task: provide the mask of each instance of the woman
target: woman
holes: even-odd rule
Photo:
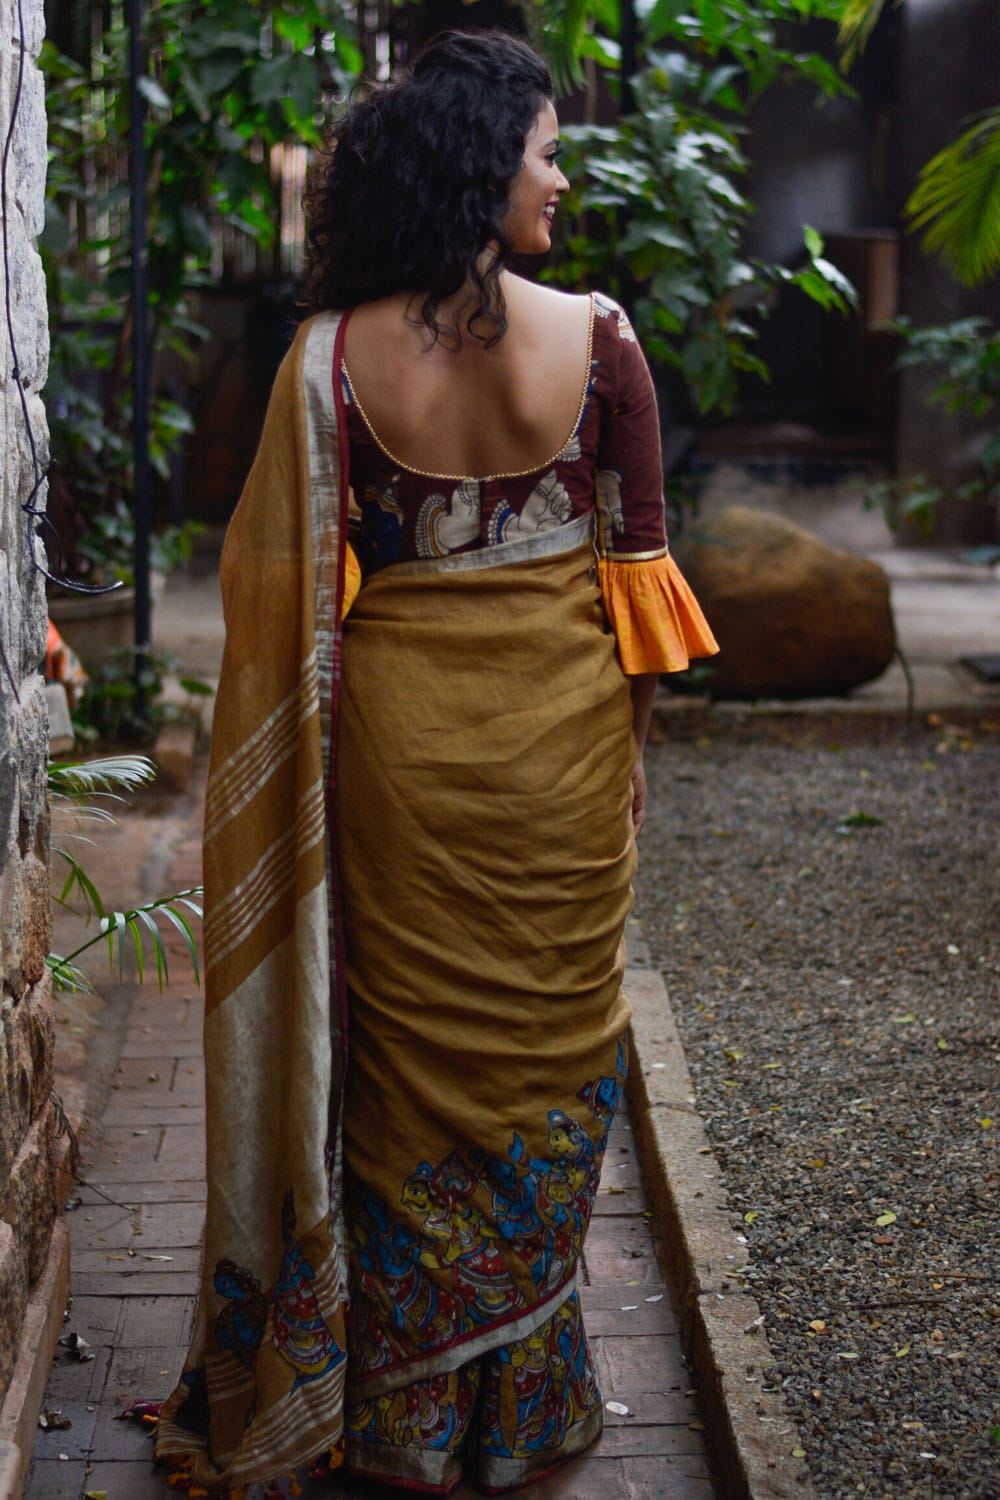
[[[257,461],[227,540],[222,578],[228,629],[205,824],[209,1196],[205,1278],[190,1365],[160,1420],[158,1454],[190,1458],[194,1482],[231,1487],[293,1466],[335,1444],[351,1470],[386,1485],[447,1494],[468,1464],[487,1494],[518,1487],[591,1444],[601,1431],[601,1402],[580,1316],[575,1280],[606,1141],[626,1072],[622,937],[645,798],[642,753],[656,676],[716,647],[666,550],[657,416],[648,372],[624,313],[604,297],[566,297],[511,274],[511,255],[546,251],[564,180],[549,72],[525,44],[502,33],[450,33],[429,45],[406,78],[353,105],[335,131],[333,150],[311,190],[307,294],[315,311],[279,372]]]

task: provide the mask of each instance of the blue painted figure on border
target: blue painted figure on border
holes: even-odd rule
[[[346,1358],[346,1351],[341,1348],[325,1323],[313,1286],[315,1274],[294,1235],[295,1216],[291,1193],[286,1197],[282,1218],[285,1248],[273,1296],[274,1313],[271,1338],[280,1355],[297,1372],[292,1390],[325,1374]]]
[[[229,1350],[249,1369],[255,1369],[257,1355],[264,1333],[267,1316],[267,1302],[258,1281],[247,1268],[237,1266],[231,1259],[223,1259],[217,1263],[214,1275],[214,1290],[227,1301],[216,1319],[215,1334],[220,1346]]]

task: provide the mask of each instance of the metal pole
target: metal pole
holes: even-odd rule
[[[149,406],[150,362],[148,312],[148,277],[147,216],[147,169],[144,136],[145,104],[139,85],[146,72],[146,59],[142,33],[142,0],[125,0],[125,16],[129,34],[129,168],[131,199],[131,277],[133,436],[133,503],[135,526],[134,574],[135,578],[134,635],[136,676],[141,674],[151,643],[150,548],[151,522],[151,473],[149,459]],[[137,707],[142,714],[144,699],[141,688],[137,695]]]
[[[624,115],[632,114],[635,109],[635,100],[631,81],[636,69],[637,24],[634,4],[634,0],[621,0],[620,44],[621,48],[621,70],[620,113]]]

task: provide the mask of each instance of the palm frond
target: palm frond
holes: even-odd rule
[[[76,827],[80,828],[89,823],[116,824],[116,817],[110,809],[70,797],[58,792],[50,791],[48,795],[49,806],[52,812],[63,818],[70,819]],[[82,838],[84,842],[94,842],[76,833],[69,834],[75,841]],[[102,793],[103,796],[119,800],[114,793]]]
[[[63,846],[58,846],[52,850],[66,862],[67,870],[63,885],[58,895],[53,897],[57,904],[68,908],[73,892],[77,891],[83,903],[85,921],[89,921],[92,914],[103,917],[105,913],[104,903],[94,883],[72,853]]]
[[[48,770],[49,792],[75,801],[96,794],[115,795],[119,792],[131,793],[156,779],[156,767],[148,757],[130,754],[77,762],[50,762]]]
[[[928,253],[939,253],[957,280],[970,287],[986,281],[1000,268],[1000,106],[987,112],[926,164],[904,211],[913,230],[927,227],[921,244]]]
[[[162,915],[173,924],[184,939],[192,962],[195,983],[200,985],[197,945],[188,918],[172,904],[163,908]],[[178,899],[180,904],[186,906],[201,920],[204,911],[199,903],[182,897]]]
[[[80,973],[73,963],[81,954],[102,941],[107,943],[111,968],[117,968],[119,978],[124,978],[127,958],[130,953],[134,955],[139,982],[143,982],[145,967],[144,933],[152,948],[160,990],[169,980],[167,952],[157,923],[162,919],[170,923],[181,935],[192,963],[195,983],[201,983],[196,938],[184,908],[200,918],[203,914],[200,902],[202,887],[194,887],[131,909],[101,913],[100,930],[63,959],[51,954],[48,961],[59,984],[61,977]]]
[[[72,993],[93,993],[93,984],[85,973],[77,966],[68,960],[54,953],[49,953],[46,958],[46,964],[52,975],[53,982],[57,989]]]
[[[841,49],[840,66],[846,73],[864,51],[885,8],[886,0],[847,0],[838,29],[838,45]],[[902,0],[892,0],[897,7]]]

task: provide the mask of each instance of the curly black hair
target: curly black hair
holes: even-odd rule
[[[436,318],[440,302],[469,284],[474,300],[465,326],[489,348],[507,329],[500,274],[511,258],[512,247],[504,226],[511,185],[522,164],[526,139],[543,104],[553,93],[550,71],[525,42],[505,31],[443,32],[420,53],[406,76],[378,88],[352,105],[334,127],[328,150],[315,169],[306,192],[307,248],[303,290],[308,309],[346,308],[403,291],[422,298],[419,315],[435,340],[449,335]],[[481,321],[490,333],[475,331]]]

